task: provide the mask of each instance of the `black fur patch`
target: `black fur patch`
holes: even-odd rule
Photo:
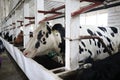
[[[93,40],[96,47],[96,42],[94,38]]]
[[[35,49],[36,48],[40,47],[40,42],[38,40],[35,45]]]
[[[106,50],[105,48],[103,51],[104,53],[108,51]]]
[[[111,42],[111,41],[107,36],[106,38],[109,43]]]
[[[38,35],[37,36],[37,40],[41,40],[42,36],[43,38],[42,31],[43,30],[39,31]]]
[[[92,53],[89,49],[88,51],[90,54],[91,56],[92,54]]]
[[[111,43],[107,46],[113,51],[114,51],[112,44]]]
[[[114,33],[118,33],[118,29],[114,27],[110,27],[111,29]]]
[[[81,54],[84,50],[84,49],[79,46],[79,53]]]
[[[87,29],[87,31],[90,35],[94,35],[94,33],[89,29]]]
[[[49,36],[48,32],[47,34],[46,32],[46,38],[50,37]]]
[[[43,41],[45,41],[45,38],[43,38]]]
[[[44,41],[43,44],[46,44],[46,41]]]
[[[114,33],[111,33],[111,36],[114,37],[115,36]]]
[[[102,27],[97,27],[104,32],[107,32],[106,28]]]
[[[86,47],[85,43],[82,41],[81,42],[84,47]]]
[[[98,40],[97,44],[100,49],[100,45],[101,45],[99,41]]]
[[[78,28],[83,28],[81,26]]]
[[[91,46],[91,39],[89,39],[90,44]]]
[[[51,34],[51,30],[49,26],[47,24],[47,29],[49,34]]]
[[[97,33],[100,37],[101,36],[103,35],[101,33],[97,31]]]

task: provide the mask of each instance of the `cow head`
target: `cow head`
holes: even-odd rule
[[[23,52],[26,57],[31,57],[31,58],[37,55],[44,55],[49,53],[47,52],[54,51],[58,53],[64,53],[65,49],[63,48],[65,48],[65,44],[64,44],[65,42],[63,38],[65,37],[65,30],[62,26],[61,24],[56,24],[52,27],[53,26],[50,26],[49,22],[44,22],[42,23],[41,23],[39,27],[33,32],[33,36],[28,43],[26,49],[23,51],[25,52]]]

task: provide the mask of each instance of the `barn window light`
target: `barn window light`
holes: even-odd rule
[[[83,14],[80,15],[80,23],[81,25],[90,26],[107,26],[108,24],[108,15],[107,11],[94,11],[96,12],[92,12]]]

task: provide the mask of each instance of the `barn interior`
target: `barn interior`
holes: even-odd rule
[[[104,41],[104,40],[97,36],[82,36],[85,34],[79,34],[79,30],[80,26],[92,28],[93,27],[115,27],[119,28],[120,24],[120,0],[0,0],[0,39],[2,42],[2,44],[0,44],[4,46],[5,50],[0,52],[0,59],[2,59],[2,61],[0,61],[1,66],[0,71],[1,80],[9,80],[7,79],[14,80],[83,80],[77,76],[80,74],[85,71],[84,70],[84,64],[79,62],[78,58],[79,48],[79,41],[85,39],[89,40],[90,39],[97,39],[102,45],[110,55],[112,54],[110,49],[108,47]],[[47,54],[40,56],[42,55],[36,55],[33,57],[26,57],[26,54],[24,54],[24,51],[30,47],[30,50],[33,44],[39,49],[38,47],[39,45],[35,43],[36,39],[34,39],[34,36],[37,36],[37,40],[39,38],[36,34],[38,29],[42,30],[41,26],[42,22],[49,22],[50,26],[52,26],[55,24],[61,24],[65,29],[65,38],[64,36],[65,43],[65,47],[63,46],[65,51],[64,56],[64,60],[62,55],[63,64],[62,62],[61,64],[61,55],[60,55],[56,52],[53,51],[55,50],[50,50]],[[30,41],[31,40],[35,41],[29,45]],[[87,79],[90,80],[97,80],[95,79]],[[98,62],[96,62],[92,64],[96,64]],[[5,77],[6,73],[8,75]],[[115,77],[114,79],[110,79],[112,80],[116,79]],[[41,34],[45,34],[44,32]],[[56,34],[57,36],[60,34]],[[47,27],[49,26],[44,26]],[[44,39],[43,42],[45,41]],[[14,74],[12,75],[9,74]]]

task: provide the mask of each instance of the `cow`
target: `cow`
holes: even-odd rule
[[[7,33],[4,33],[4,39],[8,41],[9,36],[9,32],[5,32]]]
[[[63,58],[63,62],[64,61],[65,53],[65,29],[62,25],[58,23],[53,26],[49,26],[51,25],[47,22],[42,22],[39,27],[35,30],[33,34],[34,34],[33,39],[32,37],[28,43],[28,46],[26,48],[23,53],[26,57],[28,57],[32,58],[39,55],[44,55],[51,51],[55,51],[57,54]],[[80,34],[84,36],[86,35],[91,36],[97,36],[101,38],[108,48],[110,50],[111,54],[113,54],[119,51],[120,43],[119,38],[120,40],[120,32],[119,28],[115,27],[81,27],[80,25]],[[99,40],[95,39],[88,39],[86,40],[80,40],[79,43],[79,57],[78,55],[79,62],[84,61],[88,61],[87,59],[97,60],[106,58],[106,57],[110,56],[110,55],[104,47]]]
[[[120,36],[120,32],[119,28],[115,27],[81,27],[80,25],[80,31],[79,31],[82,36],[87,36],[85,35],[92,36],[96,36],[102,39],[108,49],[111,54],[117,53],[119,51],[120,47],[120,39],[119,41]],[[80,41],[79,44],[79,54],[80,52],[79,57],[80,55],[79,61],[85,60],[89,61],[87,60],[93,59],[93,61],[98,60],[104,59],[105,58],[109,56],[110,55],[106,49],[101,42],[97,39],[88,39],[84,40],[84,39]]]
[[[14,38],[14,45],[17,46],[23,46],[23,42],[24,36],[23,35],[23,31],[21,30],[17,37]]]
[[[7,32],[6,33],[5,35],[4,33],[4,39],[8,41],[8,42],[12,42],[12,40],[13,36],[9,34],[11,33]]]
[[[91,62],[92,66],[92,67],[85,69],[80,70],[82,69],[80,69],[76,70],[77,74],[76,72],[76,78],[73,79],[76,80],[119,80],[120,78],[120,68],[119,70],[120,66],[120,52],[117,53],[102,60],[98,60]]]

